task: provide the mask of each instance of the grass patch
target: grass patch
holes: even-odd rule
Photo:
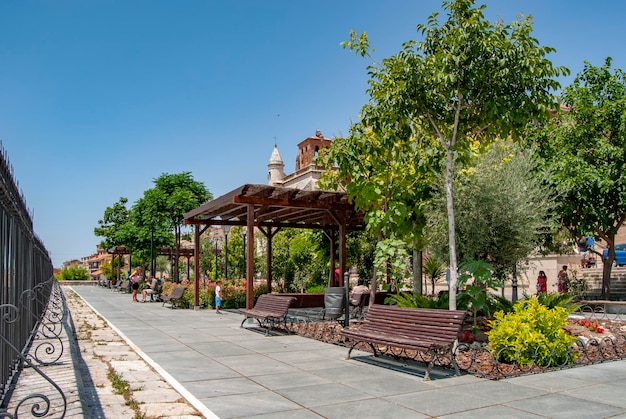
[[[109,364],[108,368],[107,377],[111,382],[114,390],[116,394],[122,395],[122,396],[126,402],[125,404],[131,409],[135,412],[134,419],[145,419],[145,414],[141,412],[141,410],[138,402],[132,397],[133,391],[130,387],[130,384],[126,381],[115,371],[113,367]]]

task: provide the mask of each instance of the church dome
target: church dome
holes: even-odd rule
[[[285,176],[284,169],[284,163],[281,157],[276,144],[275,145],[268,164],[268,184],[274,186],[279,184]]]
[[[269,160],[268,165],[284,165],[284,163],[281,157],[276,144],[275,143],[273,151]]]

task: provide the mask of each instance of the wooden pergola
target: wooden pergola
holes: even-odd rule
[[[190,259],[194,256],[195,252],[193,248],[181,248],[177,250],[175,247],[164,247],[158,249],[158,255],[164,256],[168,256],[170,261],[170,266],[179,261],[175,259],[178,258],[183,257],[187,258],[187,276],[189,279],[190,267]],[[151,275],[156,276],[154,272]]]
[[[339,241],[339,264],[340,272],[346,272],[346,232],[365,229],[364,215],[356,210],[346,194],[341,192],[304,190],[264,185],[246,184],[185,214],[183,223],[195,225],[195,248],[200,250],[200,236],[212,225],[245,226],[248,239],[246,249],[246,308],[253,308],[254,240],[255,227],[267,237],[267,282],[268,292],[272,291],[272,237],[282,228],[299,228],[322,229],[330,240],[331,246],[331,255],[335,254],[337,234]],[[199,252],[195,252],[195,306],[199,308]],[[331,276],[335,269],[334,255],[331,259]],[[341,281],[343,286],[347,286],[342,275]]]
[[[111,266],[113,268],[116,255],[118,258],[117,270],[117,274],[113,283],[114,283],[120,278],[121,272],[121,264],[123,256],[132,254],[125,245],[118,245],[111,248],[106,252],[112,255]]]

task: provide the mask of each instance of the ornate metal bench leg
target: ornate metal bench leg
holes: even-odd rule
[[[456,345],[452,344],[450,348],[450,356],[451,362],[454,368],[455,372],[455,376],[460,376],[460,370],[458,364],[456,360],[454,346]]]
[[[370,343],[369,344],[373,351],[374,356],[377,357],[379,356],[375,346],[373,345],[375,344]]]
[[[351,353],[354,348],[358,342],[354,342],[350,348],[347,354],[346,359],[347,360],[349,360],[351,356]]]
[[[429,352],[431,359],[427,368],[426,373],[425,371],[424,381],[430,381],[430,372],[431,372],[434,365],[434,363],[438,355],[438,353],[437,349],[431,349]]]
[[[430,381],[430,372],[432,368],[433,364],[434,361],[431,361],[425,373],[425,375],[423,381]]]
[[[350,348],[346,357],[346,360],[349,360],[351,355],[351,353],[352,351],[359,342],[360,341],[355,341]],[[366,342],[369,344],[373,351],[373,355],[376,357],[378,357],[378,353],[375,346],[371,343],[370,342]]]

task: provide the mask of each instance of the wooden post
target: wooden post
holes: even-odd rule
[[[254,272],[254,242],[255,244],[254,235],[254,206],[251,204],[247,204],[247,237],[248,235],[247,248],[246,273],[246,308],[252,309],[254,305],[254,292],[253,288],[254,284],[253,278]]]
[[[198,225],[196,223],[194,230],[194,247],[195,245],[194,254],[194,270],[195,282],[194,305],[194,310],[198,311],[200,307],[199,298],[199,281],[200,265],[199,260],[200,250],[200,230]],[[189,275],[189,259],[188,257],[188,277]]]

